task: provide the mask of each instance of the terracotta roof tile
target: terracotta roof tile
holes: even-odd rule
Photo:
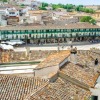
[[[95,74],[95,75],[87,72],[82,68],[79,66],[72,63],[69,63],[65,65],[61,70],[61,72],[63,72],[70,77],[75,79],[89,86],[90,87],[94,87],[95,84],[97,79],[99,76],[99,74]]]
[[[57,53],[52,54],[49,56],[35,68],[37,69],[41,68],[39,69],[47,67],[57,66],[58,64],[58,67],[60,63],[66,58],[70,55],[70,51],[66,51],[68,50],[64,51],[61,51]]]
[[[44,29],[84,29],[91,28],[89,29],[96,28],[100,28],[100,26],[94,25],[92,25],[88,23],[75,23],[73,24],[69,24],[65,26],[57,26],[53,25],[49,26],[50,25],[45,26],[45,25],[31,26],[19,26],[21,25],[17,26],[13,26],[1,27],[1,30],[31,30],[38,29],[36,30],[41,29],[39,30]]]
[[[64,80],[60,78],[59,78],[53,83],[51,83],[42,89],[38,91],[28,98],[27,100],[37,100],[41,99],[46,100],[72,100],[73,97],[73,100],[81,100],[88,99],[91,93],[88,91],[77,86],[73,84],[68,81]],[[77,98],[77,99],[74,98],[78,97]]]

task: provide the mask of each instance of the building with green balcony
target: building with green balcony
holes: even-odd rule
[[[14,40],[18,39],[26,41],[29,43],[56,43],[60,42],[77,41],[87,41],[93,39],[100,39],[100,26],[94,25],[92,25],[88,23],[72,23],[74,24],[69,24],[65,26],[53,26],[55,25],[47,26],[43,25],[42,27],[42,25],[34,26],[14,26],[0,27],[0,38],[1,42],[3,40],[12,40],[10,39]]]

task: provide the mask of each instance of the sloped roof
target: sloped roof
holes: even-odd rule
[[[50,25],[44,26],[46,25],[32,26],[12,26],[0,27],[0,30],[31,30],[38,29],[36,30],[41,29],[39,30],[44,29],[86,29],[90,28],[90,29],[94,28],[94,29],[96,28],[100,28],[100,26],[94,25],[92,25],[88,23],[72,23],[74,24],[69,24],[65,26],[60,26]]]
[[[3,100],[25,100],[23,99],[27,97],[27,94],[28,96],[31,92],[32,93],[36,90],[40,88],[46,84],[48,84],[48,80],[46,79],[42,79],[34,77],[25,77],[21,76],[23,77],[16,75],[0,75],[0,99]]]
[[[99,76],[99,74],[98,73],[94,74],[89,73],[84,70],[79,66],[72,63],[69,63],[65,65],[61,70],[61,72],[65,73],[66,75],[81,82],[89,86],[90,87],[94,87],[95,84],[97,79]]]
[[[61,51],[50,55],[35,68],[35,69],[39,69],[48,67],[57,66],[58,64],[58,67],[60,63],[68,57],[69,57],[70,53],[70,51],[66,51],[68,50],[64,51]]]
[[[32,95],[27,99],[25,100],[39,100],[39,99],[43,100],[41,99],[46,100],[73,100],[71,99],[76,100],[83,100],[87,98],[88,99],[91,93],[88,91],[77,86],[73,84],[68,81],[66,81],[60,78],[59,78],[53,83],[51,83],[42,89],[38,91]],[[75,99],[76,98],[78,99]]]

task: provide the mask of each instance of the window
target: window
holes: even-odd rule
[[[53,28],[52,31],[53,32],[54,32]]]
[[[31,33],[33,31],[29,30],[27,31]]]
[[[53,31],[49,29],[49,32],[51,32]]]
[[[65,29],[62,31],[66,32],[68,30]]]
[[[98,96],[92,96],[91,99],[94,100],[98,100]]]
[[[31,34],[29,34],[29,37],[31,37]]]
[[[33,32],[36,32],[36,30],[33,30]]]
[[[79,30],[77,29],[73,29],[73,32],[77,32]],[[68,32],[70,32],[69,29]]]
[[[12,33],[12,31],[9,31],[7,32]]]
[[[97,29],[92,29],[94,31]]]
[[[28,30],[25,30],[25,32],[28,32]]]
[[[91,29],[86,29],[86,31],[89,31]]]
[[[71,32],[70,28],[69,30],[68,28],[67,32]]]
[[[22,30],[21,30],[22,33],[26,31]]]
[[[55,30],[58,32],[60,32],[60,29]]]
[[[63,32],[63,29],[61,29],[61,32]]]
[[[49,32],[49,30],[46,30],[46,32]]]
[[[74,32],[74,29],[71,29],[71,32]]]
[[[18,35],[16,35],[16,39],[18,39]]]
[[[15,14],[15,12],[9,12],[9,14]]]
[[[40,32],[40,30],[37,30],[37,32]]]
[[[46,32],[46,30],[42,30],[45,32]]]

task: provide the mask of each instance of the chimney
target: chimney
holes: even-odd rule
[[[70,62],[75,63],[73,64],[77,64],[77,48],[75,47],[74,49],[73,46],[71,46],[70,53]]]

